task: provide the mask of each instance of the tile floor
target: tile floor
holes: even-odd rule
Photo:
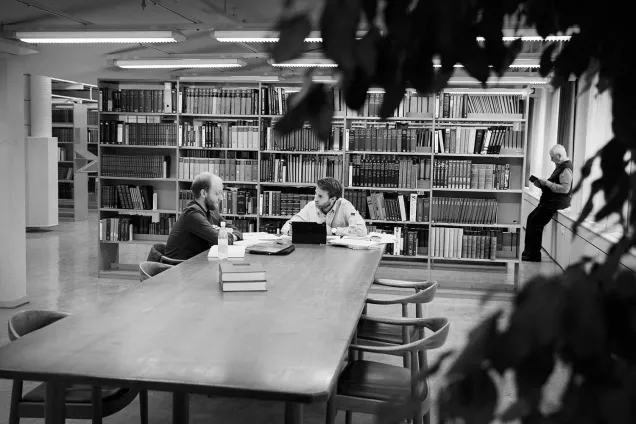
[[[113,298],[139,282],[133,281],[102,279],[97,278],[97,235],[96,214],[91,214],[89,220],[77,223],[65,222],[49,230],[31,231],[27,233],[28,293],[31,303],[20,309],[48,309],[76,313],[93,308],[103,300]],[[470,330],[481,318],[497,309],[507,310],[511,302],[506,296],[498,297],[480,309],[479,298],[468,293],[441,289],[436,299],[427,308],[428,316],[447,316],[451,321],[451,332],[444,348],[430,352],[431,361],[442,351],[462,346]],[[215,398],[211,399],[204,396],[195,396],[190,400],[191,423],[284,423],[283,405],[279,403],[237,399]],[[171,398],[169,393],[150,392],[150,423],[171,423]],[[556,273],[560,270],[548,257],[542,262],[521,265],[521,281],[536,273]],[[124,410],[104,420],[105,424],[134,423],[139,419],[138,405],[137,400]],[[378,271],[379,277],[406,278],[416,278],[421,271],[407,267],[382,267]],[[10,381],[0,379],[0,424],[7,423],[11,385]],[[466,269],[451,269],[435,277],[441,280],[448,278],[470,281],[480,276]],[[305,408],[305,422],[309,424],[324,423],[324,405],[314,405]],[[149,246],[140,246],[124,253],[131,263],[145,259]],[[372,423],[372,417],[354,413],[354,423]],[[0,323],[5,323],[16,310],[0,310]],[[0,334],[0,345],[10,342],[5,329]],[[393,310],[382,309],[382,313],[398,315],[400,311],[397,307]],[[22,419],[21,424],[44,422],[40,420]],[[344,423],[344,414],[340,413],[336,421]],[[437,383],[434,379],[431,383],[433,391]],[[378,310],[370,309],[371,313]]]

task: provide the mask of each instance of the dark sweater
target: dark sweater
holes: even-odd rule
[[[558,209],[563,209],[570,206],[572,189],[573,181],[568,192],[569,193],[555,193],[550,188],[545,186],[541,187],[542,193],[540,200],[540,203]],[[568,159],[557,166],[552,174],[547,180],[554,183],[559,183],[559,177],[566,169],[573,170],[573,163]]]
[[[174,259],[185,260],[195,256],[207,250],[212,246],[218,244],[218,230],[212,227],[215,225],[220,227],[220,223],[226,220],[216,211],[206,211],[199,203],[193,200],[186,207],[172,228],[166,244],[165,252],[165,256]],[[235,227],[226,223],[226,228],[233,228],[234,240],[242,240],[242,233]],[[232,243],[232,237],[230,237],[228,242]]]

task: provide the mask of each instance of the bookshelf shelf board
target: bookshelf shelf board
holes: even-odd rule
[[[521,224],[507,224],[503,223],[491,224],[483,224],[461,223],[452,223],[438,222],[434,222],[430,225],[439,226],[444,226],[467,227],[472,227],[495,228],[517,228],[515,229],[521,228]]]
[[[59,183],[66,183],[73,184],[74,182],[74,180],[58,180]]]
[[[463,262],[469,262],[492,263],[518,263],[518,259],[510,258],[500,258],[492,260],[490,259],[463,258],[440,257],[431,257],[432,260]]]
[[[178,181],[174,178],[154,178],[134,177],[112,176],[107,176],[101,175],[100,178],[106,180],[110,179],[111,180],[131,180],[146,181],[169,182],[173,182]]]
[[[373,223],[394,224],[399,224],[420,225],[426,225],[430,224],[428,222],[408,221],[400,221],[382,220],[370,219],[366,219],[364,221],[369,223]]]
[[[447,123],[450,122],[463,122],[472,123],[493,122],[524,122],[527,120],[524,118],[512,118],[500,117],[502,118],[494,117],[490,117],[488,118],[437,118],[436,121]]]
[[[74,124],[72,123],[54,123],[56,122],[52,123],[52,128],[74,128]]]
[[[490,193],[508,193],[519,194],[523,192],[522,190],[518,189],[499,190],[493,189],[466,189],[450,188],[446,188],[434,187],[433,190],[436,191],[464,192]]]
[[[383,253],[382,258],[386,259],[403,260],[414,260],[412,259],[419,260],[426,260],[428,259],[428,255],[417,255],[413,256],[399,255],[388,254],[384,254]]]
[[[140,116],[175,116],[176,118],[176,113],[167,113],[165,112],[161,113],[141,112],[117,112],[107,111],[103,111],[99,113],[102,115],[111,115],[115,116],[119,115]]]
[[[72,164],[75,162],[73,161],[58,161],[58,164]]]
[[[257,152],[260,150],[258,149],[236,148],[229,148],[207,147],[185,146],[179,146],[179,149],[184,150],[192,150],[215,151],[242,151]]]
[[[144,240],[118,241],[114,241],[100,240],[100,243],[105,244],[145,244],[152,245],[158,243],[158,241],[154,240]],[[163,242],[167,241],[167,236],[165,236],[165,240],[163,240]]]
[[[155,210],[149,210],[127,209],[103,208],[98,209],[102,212],[113,212],[129,214],[154,214],[158,213],[169,214],[176,214],[176,210],[159,209]]]
[[[249,218],[256,218],[259,217],[255,214],[240,214],[226,213],[222,213],[220,214],[224,217]]]
[[[435,153],[434,155],[437,157],[473,157],[478,158],[476,157],[483,158],[507,158],[520,159],[524,159],[524,155],[510,154],[484,154],[486,155],[478,154],[469,154],[447,153]]]
[[[260,218],[271,219],[276,219],[287,220],[292,218],[292,215],[288,216],[270,215],[260,215]]]
[[[260,184],[258,182],[250,181],[228,181],[224,180],[223,183],[225,185],[256,185]],[[194,179],[179,179],[179,182],[186,183],[192,183]]]
[[[278,153],[285,154],[292,154],[315,155],[340,155],[344,152],[340,151],[297,151],[287,150],[283,151],[275,150],[264,150],[260,153],[274,154]]]
[[[281,182],[261,182],[260,185],[265,186],[272,186],[291,187],[315,187],[315,183],[307,183]]]
[[[61,205],[72,205],[74,204],[74,200],[72,199],[58,199],[58,204]]]
[[[400,152],[378,151],[361,151],[357,150],[355,151],[346,151],[346,153],[353,154],[358,154],[381,155],[394,155],[415,156],[431,156],[431,152]]]
[[[359,190],[382,191],[386,191],[409,192],[427,192],[431,189],[421,188],[391,188],[369,187],[360,187],[346,186],[344,190]]]
[[[58,144],[63,144],[70,145],[74,144],[74,142],[58,141]]]
[[[203,114],[183,113],[178,114],[182,117],[198,117],[202,118],[225,119],[258,119],[260,115],[251,115],[219,114]]]
[[[130,148],[153,149],[170,149],[175,150],[177,146],[176,145],[172,146],[160,145],[140,145],[120,144],[100,144],[100,147],[105,148]]]
[[[366,120],[382,122],[389,121],[430,121],[434,120],[432,116],[422,116],[418,117],[414,116],[410,117],[390,117],[384,120],[377,116],[346,116],[347,120],[355,121],[358,120]]]

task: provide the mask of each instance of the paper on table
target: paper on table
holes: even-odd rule
[[[250,233],[243,233],[243,239],[246,240],[276,240],[280,238],[280,237],[274,234],[272,234],[264,232],[254,232]]]
[[[235,246],[243,246],[247,247],[262,243],[263,243],[263,239],[251,238],[250,238],[242,240],[236,241],[234,243]]]
[[[228,258],[243,258],[245,255],[245,246],[235,245],[228,245]],[[208,255],[208,258],[218,258],[218,245],[215,245],[210,248]]]
[[[378,246],[378,242],[374,241],[367,240],[355,239],[341,238],[343,239],[336,239],[328,241],[329,245],[341,246],[348,247],[354,249],[365,249],[372,248]]]
[[[383,243],[392,243],[396,242],[396,240],[395,235],[391,234],[382,233],[374,232],[370,232],[367,237],[371,240]]]

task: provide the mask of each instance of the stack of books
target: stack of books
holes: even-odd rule
[[[223,292],[252,291],[266,291],[266,277],[264,268],[260,264],[241,261],[234,262],[230,261],[222,261],[219,265],[219,283]]]

